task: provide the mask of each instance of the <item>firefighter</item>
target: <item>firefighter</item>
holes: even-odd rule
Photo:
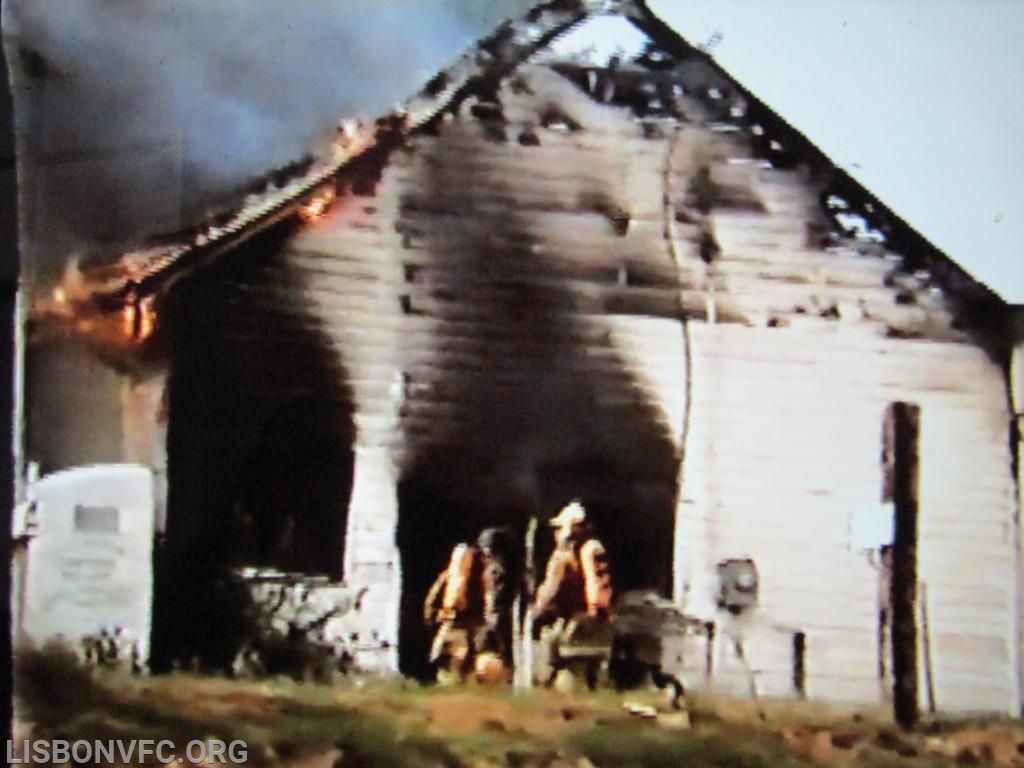
[[[609,564],[604,546],[597,538],[583,506],[578,500],[567,505],[550,521],[555,541],[555,548],[547,564],[544,580],[537,589],[534,607],[536,627],[547,627],[551,672],[550,684],[563,666],[561,662],[562,650],[572,645],[602,645],[606,639],[610,647],[610,615],[613,593]],[[594,687],[597,671],[588,665],[587,674],[588,683]]]
[[[429,658],[431,664],[438,665],[439,677],[454,675],[461,679],[481,661],[489,670],[486,677],[492,680],[505,676],[497,668],[508,669],[511,643],[511,609],[516,586],[511,548],[511,532],[504,528],[489,528],[482,531],[474,544],[459,543],[453,550],[447,566],[434,583],[425,599],[424,616],[427,624],[437,627]]]
[[[483,559],[482,571],[483,609],[482,623],[476,639],[477,658],[474,667],[477,681],[491,684],[507,681],[512,665],[511,647],[512,643],[512,609],[520,579],[519,560],[516,556],[512,531],[507,528],[485,528],[476,540]]]
[[[482,549],[476,544],[459,543],[453,549],[448,563],[429,590],[424,605],[424,619],[428,626],[436,627],[428,658],[429,663],[436,668],[438,681],[451,682],[464,679],[473,668],[477,637],[484,623],[484,591],[483,586],[484,560]]]

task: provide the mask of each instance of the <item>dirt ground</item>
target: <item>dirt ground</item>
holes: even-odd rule
[[[19,665],[17,739],[168,739],[179,744],[195,739],[245,740],[248,764],[295,766],[299,768],[383,768],[423,766],[450,768],[679,768],[685,766],[732,768],[781,768],[785,766],[1024,766],[1024,723],[1010,720],[982,722],[929,721],[910,734],[899,731],[883,711],[788,701],[749,702],[690,696],[685,709],[673,709],[660,691],[513,691],[506,687],[430,687],[400,680],[347,679],[332,686],[303,684],[287,679],[253,682],[184,675],[145,679],[85,670],[66,660],[45,659]]]

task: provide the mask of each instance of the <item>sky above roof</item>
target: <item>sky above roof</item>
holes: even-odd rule
[[[713,56],[728,72],[966,270],[1012,303],[1024,303],[1024,196],[1019,181],[1024,172],[1024,144],[1017,135],[1024,122],[1024,74],[1024,4],[1008,0],[792,0],[648,0],[652,10],[692,43],[708,45]],[[610,20],[588,32],[606,48],[635,45],[636,35]]]

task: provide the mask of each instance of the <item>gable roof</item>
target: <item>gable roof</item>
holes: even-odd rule
[[[799,163],[805,165],[814,177],[826,179],[827,191],[822,196],[822,204],[839,227],[837,216],[862,218],[869,230],[881,235],[888,250],[901,256],[905,271],[926,270],[956,299],[958,310],[973,319],[979,315],[988,316],[994,309],[1005,310],[1005,302],[990,288],[973,277],[847,172],[838,166],[809,139],[739,83],[706,52],[693,46],[648,9],[645,4],[640,4],[628,19],[691,73],[682,76],[702,83],[695,90],[705,98],[705,103],[720,101],[718,111],[722,119],[728,119],[729,98],[710,99],[707,94],[714,88],[730,91],[744,101],[745,113],[731,121],[743,130],[778,163]],[[763,130],[754,135],[755,126]],[[772,147],[773,141],[779,145],[779,150]]]
[[[127,253],[92,293],[91,300],[103,311],[116,311],[163,290],[188,271],[222,255],[259,232],[286,222],[297,222],[329,205],[326,192],[341,174],[376,165],[411,134],[429,130],[470,96],[489,90],[564,32],[595,14],[620,14],[650,39],[651,46],[641,63],[653,70],[668,70],[688,94],[698,97],[712,120],[746,136],[759,156],[774,167],[803,167],[823,190],[819,203],[836,234],[851,235],[857,229],[868,243],[883,244],[888,254],[897,254],[901,270],[939,288],[962,327],[997,329],[1005,323],[1006,304],[989,288],[972,277],[829,158],[807,138],[736,81],[707,54],[691,45],[640,1],[552,0],[534,7],[525,17],[506,23],[438,75],[407,103],[404,111],[379,120],[372,129],[358,128],[340,134],[333,156],[253,195],[238,210],[201,229],[164,246]],[[642,117],[652,110],[640,96],[635,112]],[[571,68],[562,72],[573,77]]]

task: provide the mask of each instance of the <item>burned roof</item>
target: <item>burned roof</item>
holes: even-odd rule
[[[692,240],[702,263],[710,267],[728,247],[708,216],[713,209],[763,214],[764,204],[744,183],[730,183],[728,166],[746,163],[796,176],[816,197],[812,210],[805,210],[804,244],[819,250],[850,250],[884,265],[880,279],[896,295],[895,303],[927,317],[924,323],[891,323],[887,332],[902,337],[964,334],[991,346],[987,334],[998,333],[1005,320],[1006,305],[993,291],[973,278],[831,160],[809,140],[725,72],[709,54],[691,45],[640,2],[588,2],[584,0],[555,0],[539,5],[523,18],[505,24],[433,79],[401,111],[370,126],[343,125],[333,155],[311,165],[295,165],[292,177],[279,173],[262,193],[250,195],[237,210],[172,245],[126,254],[121,273],[97,286],[89,299],[103,311],[119,311],[142,301],[172,284],[179,276],[226,253],[255,234],[276,226],[298,226],[328,210],[337,194],[373,185],[391,154],[416,134],[429,135],[465,105],[495,141],[512,140],[498,92],[503,86],[524,87],[518,73],[528,60],[562,33],[597,13],[618,13],[648,36],[651,44],[634,62],[613,61],[598,67],[571,61],[547,61],[547,65],[593,102],[629,111],[647,139],[697,126],[721,140],[719,145],[691,151],[717,153],[718,163],[697,160],[683,199],[669,212]],[[574,132],[582,128],[557,97],[542,105],[536,116],[536,127]],[[615,228],[629,228],[628,206],[593,199],[584,204],[604,214]],[[810,306],[792,307],[792,314],[839,315],[838,303],[815,297]],[[740,299],[731,310],[727,301],[716,310],[720,319],[730,316],[750,322],[750,311]],[[928,313],[939,306],[952,317],[951,328],[938,332]],[[526,147],[539,141],[533,126],[518,126],[513,139]],[[700,287],[729,281],[713,266]],[[769,308],[766,323],[785,323],[782,313]],[[704,302],[682,302],[691,313]]]

